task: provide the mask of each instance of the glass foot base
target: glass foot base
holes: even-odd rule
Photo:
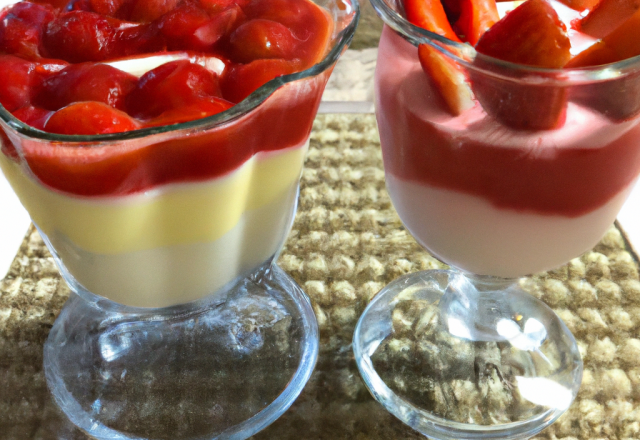
[[[275,265],[269,265],[237,283],[212,299],[195,305],[145,311],[119,306],[103,299],[88,301],[85,295],[72,294],[52,328],[44,349],[44,366],[47,383],[57,403],[73,423],[98,439],[208,439],[220,436],[229,439],[245,439],[273,422],[292,404],[310,377],[317,358],[318,348],[317,322],[307,297],[293,280]]]
[[[436,270],[407,275],[386,286],[369,304],[356,327],[353,343],[355,356],[361,375],[372,394],[389,411],[412,428],[433,439],[528,439],[555,421],[571,404],[578,392],[582,375],[582,363],[575,340],[564,324],[549,307],[520,289],[515,282],[487,277],[468,277],[454,271]]]

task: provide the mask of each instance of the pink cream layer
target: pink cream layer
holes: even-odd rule
[[[480,197],[495,207],[517,211],[574,218],[585,215],[603,206],[630,186],[640,172],[640,118],[615,123],[596,112],[573,103],[568,103],[566,123],[558,129],[543,131],[520,131],[511,129],[486,115],[479,104],[457,117],[452,117],[445,111],[441,100],[420,67],[416,48],[385,26],[379,48],[379,61],[376,73],[377,113],[385,170],[403,180]]]

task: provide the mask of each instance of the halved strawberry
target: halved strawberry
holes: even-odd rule
[[[232,107],[234,104],[221,98],[204,99],[186,106],[166,111],[161,114],[157,117],[145,123],[145,127],[150,127],[170,125],[200,119],[220,113]]]
[[[198,64],[192,63],[188,60],[177,60],[162,65],[144,74],[139,80],[137,85],[127,97],[127,104],[128,112],[137,118],[153,118],[166,111],[190,105],[200,101],[204,98],[221,97],[221,92],[217,75]]]
[[[83,102],[75,103],[61,109],[51,115],[44,126],[44,130],[53,133],[75,135],[92,135],[114,133],[130,131],[140,128],[140,123],[125,113],[100,102],[89,102]]]
[[[470,73],[473,92],[487,113],[512,128],[538,130],[555,128],[563,122],[566,108],[566,91],[563,87],[553,85],[555,74],[530,74],[536,76],[536,81],[523,80],[513,73],[511,69],[501,67],[479,55],[473,62],[480,70],[471,69]],[[551,6],[544,0],[529,0],[508,14],[485,33],[475,48],[479,53],[510,62],[525,65],[548,68],[561,68],[570,58],[570,44],[565,27]]]
[[[28,2],[21,2],[14,5],[0,15],[0,51],[32,59],[43,56],[42,37],[44,27],[55,18],[54,9],[48,5],[40,5]]]
[[[297,56],[296,48],[298,41],[287,27],[280,23],[274,21],[263,19],[252,19],[239,26],[231,35],[229,40],[230,54],[232,60],[243,63],[248,63],[256,59],[277,58],[291,59]]]
[[[443,36],[453,41],[459,42],[460,40],[454,31],[449,22],[442,4],[439,0],[405,0],[404,5],[407,20],[414,25],[438,34]]]
[[[31,105],[27,105],[13,112],[13,116],[28,125],[40,130],[44,130],[44,127],[48,119],[53,113],[53,111],[47,110],[39,107],[35,107]]]
[[[100,61],[113,56],[112,45],[119,22],[114,19],[90,12],[82,11],[72,11],[61,15],[49,23],[43,35],[43,45],[51,56],[71,62]]]
[[[292,73],[298,71],[300,67],[300,60],[268,59],[259,59],[243,65],[235,65],[225,71],[221,82],[223,97],[228,100],[235,103],[240,102],[258,88],[276,77]]]
[[[418,52],[421,65],[423,69],[432,82],[436,87],[444,101],[449,112],[455,116],[459,115],[465,110],[474,106],[473,95],[469,85],[468,80],[460,67],[451,59],[434,47],[428,44],[423,44],[419,46]]]
[[[74,102],[85,101],[99,101],[121,110],[125,108],[125,96],[135,88],[137,81],[136,77],[108,65],[99,63],[81,63],[69,66],[43,81],[33,99],[35,104],[50,110],[57,110]]]
[[[499,16],[495,0],[460,0],[460,14],[458,20],[454,23],[454,28],[462,40],[474,46],[476,45],[481,36],[499,20]]]
[[[589,14],[578,22],[577,28],[582,32],[595,38],[601,39],[609,34],[622,24],[638,10],[640,9],[640,0],[602,0]]]

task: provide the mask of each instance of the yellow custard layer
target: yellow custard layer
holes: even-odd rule
[[[175,245],[214,241],[221,237],[236,225],[244,212],[258,209],[270,203],[287,191],[299,178],[308,143],[299,147],[275,152],[259,153],[227,175],[204,182],[171,184],[139,194],[117,197],[82,197],[63,194],[45,187],[23,172],[17,165],[0,153],[0,167],[33,220],[47,236],[62,234],[76,246],[86,251],[101,254],[118,254]]]

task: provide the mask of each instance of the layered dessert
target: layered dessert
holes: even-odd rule
[[[163,307],[192,301],[210,294],[273,258],[281,247],[292,221],[301,169],[311,127],[329,71],[263,86],[275,78],[307,69],[324,58],[334,37],[334,22],[328,11],[307,0],[194,0],[152,1],[55,0],[19,3],[6,7],[0,14],[0,76],[10,79],[0,84],[0,103],[10,114],[2,118],[0,167],[57,257],[66,279],[79,287],[122,304],[143,307]]]
[[[640,94],[639,65],[598,67],[601,60],[612,63],[640,54],[640,47],[633,49],[640,26],[633,26],[640,17],[634,9],[607,30],[597,27],[604,36],[582,28],[606,9],[607,0],[602,0],[604,8],[560,4],[543,0],[529,0],[500,18],[495,3],[479,1],[460,2],[463,11],[453,9],[450,2],[405,0],[404,9],[411,23],[448,37],[451,43],[415,46],[386,26],[379,45],[379,61],[376,72],[377,112],[388,190],[403,222],[415,238],[438,258],[463,270],[482,275],[516,277],[556,267],[594,246],[610,226],[640,173]],[[460,41],[476,46],[477,56],[464,58],[465,47]],[[620,43],[623,32],[634,44]]]

